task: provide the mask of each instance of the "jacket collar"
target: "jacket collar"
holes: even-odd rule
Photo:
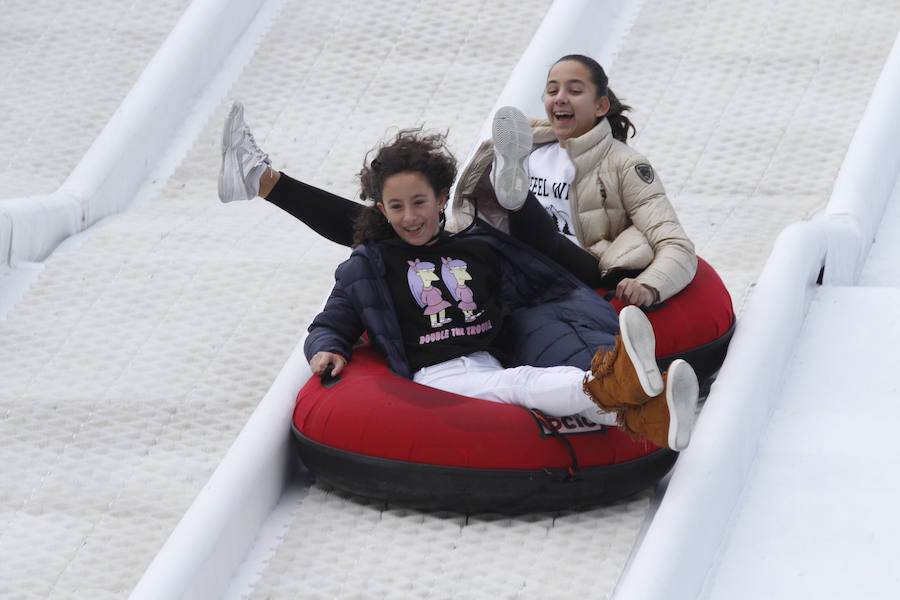
[[[573,159],[583,154],[594,147],[602,145],[604,150],[612,141],[611,127],[608,120],[603,118],[596,126],[586,133],[576,138],[568,139],[566,147],[569,154]],[[557,141],[550,122],[545,119],[533,121],[534,142],[537,146]]]

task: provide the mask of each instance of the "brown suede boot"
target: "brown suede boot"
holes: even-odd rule
[[[645,394],[629,357],[622,342],[621,337],[617,335],[613,349],[609,350],[600,350],[594,355],[591,365],[591,372],[593,379],[586,376],[583,386],[584,392],[601,408],[608,412],[617,412],[628,406],[642,404],[648,400],[649,396]]]
[[[668,435],[670,418],[664,393],[651,399],[643,405],[627,407],[617,413],[617,422],[625,431],[633,435],[639,435],[655,445],[664,448],[669,448]]]
[[[617,418],[618,424],[629,433],[642,436],[655,445],[679,451],[687,447],[693,426],[693,421],[699,396],[699,385],[694,371],[685,360],[675,360],[663,376],[665,383],[665,392],[638,406],[628,406],[618,411]]]
[[[634,306],[627,306],[619,314],[620,335],[616,337],[614,349],[608,351],[600,350],[594,355],[591,366],[592,379],[586,378],[584,384],[584,390],[601,409],[613,411],[625,406],[645,403],[646,399],[664,392],[664,384],[656,362],[655,351],[655,337],[652,326],[643,311]]]

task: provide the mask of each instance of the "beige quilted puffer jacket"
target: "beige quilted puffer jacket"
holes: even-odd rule
[[[566,147],[576,172],[569,194],[575,234],[581,245],[598,259],[598,267],[603,275],[615,269],[643,270],[636,280],[657,290],[662,301],[683,289],[693,279],[697,266],[694,247],[682,227],[658,177],[644,156],[625,144],[613,138],[608,121],[604,119],[584,136],[568,140]],[[488,139],[480,147],[458,180],[452,202],[452,220],[447,229],[458,230],[470,222],[474,213],[473,196],[479,196],[478,215],[498,228],[508,232],[506,211],[494,201],[485,202],[485,193],[474,193],[482,176],[493,161],[492,143]],[[556,138],[548,120],[532,121],[535,145],[555,142]]]

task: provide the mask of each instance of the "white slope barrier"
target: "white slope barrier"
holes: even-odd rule
[[[131,595],[132,599],[218,598],[226,591],[244,556],[250,549],[259,529],[281,495],[294,460],[290,442],[290,425],[296,394],[312,374],[302,353],[302,338],[273,384],[213,474],[146,571]],[[544,75],[554,60],[568,53],[584,53],[608,63],[642,3],[625,0],[556,0],[543,20],[529,46],[516,66],[496,105],[514,104],[535,117],[544,113],[537,91],[543,88]],[[488,118],[484,130],[489,136],[491,122]]]
[[[545,86],[547,72],[557,59],[568,54],[585,54],[595,59],[607,69],[613,63],[625,34],[635,20],[643,4],[643,0],[555,0],[516,66],[512,75],[498,97],[490,116],[500,107],[513,104],[533,119],[545,117],[545,111],[540,92]],[[485,139],[491,136],[491,119],[487,118],[479,139]]]
[[[278,0],[193,0],[121,104],[64,183],[52,194],[0,201],[0,267],[12,267],[44,260],[63,240],[86,229],[104,217],[121,213],[128,209],[151,173],[157,169],[164,156],[172,150],[173,140],[182,136],[194,107],[211,95],[221,98],[230,82],[215,82],[225,70],[224,65],[236,48],[247,43],[245,34],[255,26],[254,18],[264,5],[278,4]]]
[[[898,35],[846,155],[823,216],[812,221],[792,224],[780,235],[738,324],[727,357],[701,414],[690,446],[679,458],[664,497],[642,543],[614,593],[614,598],[648,600],[693,600],[703,597],[708,575],[713,572],[757,450],[757,440],[764,434],[798,335],[807,313],[816,281],[824,265],[823,285],[855,285],[900,172],[900,39]]]
[[[131,594],[132,599],[188,599],[221,598],[230,586],[232,576],[243,560],[263,523],[279,499],[295,465],[290,436],[290,425],[297,393],[312,374],[303,352],[302,339],[224,458],[146,571]]]

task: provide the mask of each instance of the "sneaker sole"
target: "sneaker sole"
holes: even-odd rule
[[[634,306],[626,306],[621,312],[619,316],[621,338],[626,351],[633,365],[642,388],[648,396],[653,397],[662,393],[665,387],[656,361],[655,350],[655,335],[648,319],[640,309]]]
[[[530,179],[525,162],[533,147],[533,132],[525,115],[514,107],[508,106],[496,110],[492,125],[492,135],[496,156],[498,157],[497,172],[493,174],[494,187],[498,203],[507,210],[516,210],[521,207],[528,193]],[[512,191],[513,197],[505,196],[508,191]]]
[[[699,384],[693,368],[685,361],[677,358],[670,366],[667,373],[666,399],[670,417],[670,423],[668,433],[668,443],[671,450],[680,451],[687,447],[690,441],[697,406],[699,399]]]
[[[236,197],[235,191],[237,187],[231,177],[226,177],[226,173],[232,173],[240,170],[240,165],[233,164],[235,160],[234,152],[229,152],[235,132],[234,123],[241,120],[243,116],[243,105],[237,101],[232,105],[224,124],[221,144],[222,160],[219,173],[217,190],[220,201],[226,203],[241,199]],[[243,181],[239,187],[243,190]]]

